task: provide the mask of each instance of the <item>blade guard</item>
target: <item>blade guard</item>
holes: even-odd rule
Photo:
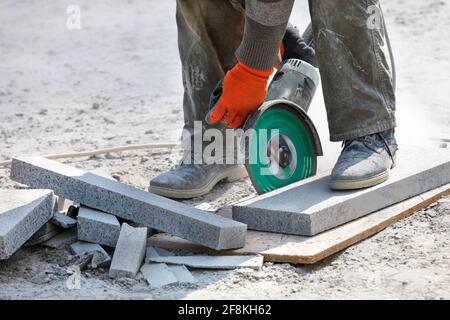
[[[267,95],[265,101],[282,100],[290,101],[297,105],[306,113],[308,110],[320,81],[317,69],[308,63],[297,59],[290,59],[283,62],[282,66],[276,72],[269,86]]]

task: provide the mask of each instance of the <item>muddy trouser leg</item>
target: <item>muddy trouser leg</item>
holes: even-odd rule
[[[235,52],[242,39],[245,17],[242,8],[239,4],[239,0],[222,1],[212,0],[177,0],[177,7],[176,16],[178,32],[178,44],[182,67],[182,74],[184,90],[183,108],[184,116],[183,144],[187,154],[194,150],[194,135],[198,136],[208,128],[215,128],[224,132],[225,127],[221,125],[209,125],[205,122],[210,96],[218,81],[223,78],[225,73],[236,64]],[[196,147],[196,160],[199,155]],[[198,121],[202,121],[202,125],[198,126]],[[203,148],[210,142],[204,142]]]
[[[317,55],[327,113],[331,141],[348,140],[374,133],[388,130],[395,127],[395,97],[390,55],[388,49],[386,39],[386,29],[379,1],[375,0],[310,0],[310,9]]]

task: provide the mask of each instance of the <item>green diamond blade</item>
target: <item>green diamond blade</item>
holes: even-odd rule
[[[267,109],[259,115],[252,127],[253,131],[246,150],[247,156],[247,160],[246,167],[255,188],[259,194],[269,192],[309,177],[313,176],[316,172],[317,159],[311,135],[306,125],[296,111],[290,107],[285,105],[279,105]],[[284,141],[286,146],[290,149],[291,160],[288,166],[281,167],[278,163],[274,163],[270,150],[274,142],[280,141],[280,137]]]

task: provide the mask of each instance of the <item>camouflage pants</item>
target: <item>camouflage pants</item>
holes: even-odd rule
[[[319,66],[331,140],[336,141],[347,140],[395,128],[395,96],[390,55],[386,43],[386,30],[379,0],[310,0],[310,11],[316,51]],[[242,40],[245,17],[240,0],[177,0],[177,18],[179,50],[183,69],[184,100],[183,102],[185,129],[192,134],[194,133],[194,121],[203,121],[203,131],[208,126],[204,121],[207,111],[210,95],[217,83],[236,62],[234,53]],[[216,128],[223,129],[218,124]]]

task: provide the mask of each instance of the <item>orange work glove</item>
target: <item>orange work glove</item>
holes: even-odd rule
[[[280,48],[280,52],[281,60],[285,60],[284,59],[285,48],[283,42],[281,42]],[[281,66],[281,62],[274,67],[277,69],[279,69]]]
[[[259,108],[266,96],[267,92],[267,81],[274,70],[257,70],[239,62],[235,67],[228,71],[223,81],[223,90],[222,95],[214,109],[210,114],[209,119],[211,123],[215,123],[219,121],[225,124],[230,128],[238,128],[242,126],[249,114]]]
[[[280,48],[280,56],[282,57],[282,61],[284,56],[285,50],[284,43],[282,42],[281,41]]]

